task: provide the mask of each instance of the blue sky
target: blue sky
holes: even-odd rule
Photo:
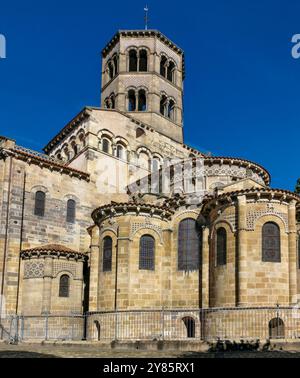
[[[185,142],[204,151],[210,151],[215,155],[240,157],[255,161],[267,168],[272,176],[272,186],[294,190],[296,178],[300,177],[299,156],[300,59],[296,60],[291,57],[292,36],[300,32],[300,0],[228,0],[171,2],[148,0],[150,11],[149,27],[160,30],[186,51],[185,105]],[[75,115],[86,105],[100,106],[100,95],[101,49],[118,29],[139,29],[144,27],[143,8],[147,0],[115,1],[88,0],[82,1],[74,0],[12,1],[2,0],[0,7],[0,33],[5,35],[7,42],[7,59],[0,59],[0,134],[17,139],[18,144],[39,150]]]

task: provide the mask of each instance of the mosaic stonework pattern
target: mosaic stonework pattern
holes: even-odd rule
[[[253,231],[254,231],[256,221],[263,216],[272,215],[278,217],[283,221],[285,226],[285,228],[287,233],[289,228],[288,225],[288,216],[285,214],[279,211],[275,210],[275,208],[271,205],[267,205],[265,209],[263,210],[252,210],[248,211],[246,219],[247,229]]]
[[[159,234],[161,242],[162,242],[162,228],[159,226],[153,224],[146,218],[144,222],[143,223],[141,222],[137,223],[137,222],[131,224],[131,234],[130,238],[132,238],[136,233],[137,232],[142,229],[149,229],[155,231]]]
[[[44,274],[44,261],[28,261],[25,263],[24,272],[24,277],[25,279],[34,278],[43,278]]]
[[[55,277],[61,272],[63,272],[68,271],[72,273],[73,277],[77,277],[77,265],[75,262],[65,261],[54,261],[53,264],[53,277]]]

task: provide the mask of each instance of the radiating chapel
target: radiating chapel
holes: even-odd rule
[[[300,197],[291,191],[270,188],[270,173],[259,164],[241,158],[207,155],[183,142],[183,91],[185,75],[184,51],[158,30],[121,30],[116,33],[102,51],[101,103],[99,107],[86,106],[44,146],[44,153],[35,152],[19,145],[8,137],[0,137],[0,269],[1,305],[8,315],[78,314],[136,310],[234,308],[296,306],[300,296],[299,231]]]

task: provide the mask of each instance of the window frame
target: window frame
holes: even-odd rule
[[[67,274],[63,274],[60,276],[59,283],[59,298],[69,298],[70,296],[70,276]],[[67,278],[67,283],[62,283],[62,280],[65,278]],[[63,291],[66,290],[65,292]]]
[[[155,271],[155,257],[156,241],[154,237],[149,234],[145,234],[140,237],[139,246],[139,270],[148,271]],[[153,244],[149,246],[150,245],[143,245],[141,244],[145,241],[149,243],[150,239]],[[143,248],[147,248],[145,249],[143,251]],[[150,251],[148,250],[147,249],[150,249]]]
[[[36,216],[43,217],[45,216],[46,200],[46,194],[44,191],[40,190],[38,190],[35,194],[35,198],[34,215]],[[42,194],[42,198],[38,198],[38,197],[41,193]]]
[[[261,236],[261,256],[262,262],[271,263],[281,263],[281,232],[280,227],[277,223],[272,221],[267,221],[269,222],[264,223],[262,227]],[[276,243],[277,245],[277,250],[274,250],[274,256],[267,256],[270,252],[271,248],[266,246],[265,244],[266,244],[272,240],[275,241],[273,240],[277,239]],[[274,228],[274,231],[276,228],[277,235],[266,235],[266,230],[268,226],[270,226],[271,224]]]

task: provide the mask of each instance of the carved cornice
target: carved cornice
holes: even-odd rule
[[[114,217],[119,216],[124,216],[130,214],[137,216],[141,215],[142,216],[148,215],[152,217],[157,217],[163,220],[165,219],[167,220],[171,219],[172,215],[174,214],[174,210],[171,209],[163,205],[163,206],[152,204],[133,202],[128,202],[126,203],[113,203],[106,205],[100,207],[93,211],[92,216],[95,223],[99,225],[105,219]]]
[[[35,258],[52,258],[57,259],[64,258],[68,260],[79,261],[85,262],[84,261],[88,260],[88,256],[83,253],[77,252],[65,247],[57,245],[51,245],[47,246],[43,246],[21,251],[20,256],[24,260]]]

